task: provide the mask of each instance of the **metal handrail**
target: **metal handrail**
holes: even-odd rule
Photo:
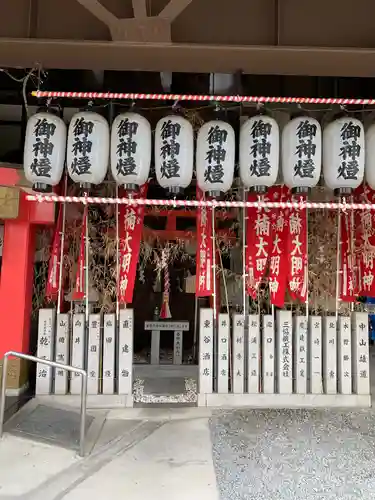
[[[78,373],[82,376],[81,391],[80,427],[80,441],[79,456],[83,457],[84,455],[85,432],[86,418],[87,396],[87,372],[82,369],[52,361],[26,354],[13,351],[7,351],[4,356],[2,370],[0,401],[0,440],[3,435],[4,416],[5,412],[6,388],[7,368],[9,355],[15,357],[42,364],[67,371],[69,372]]]

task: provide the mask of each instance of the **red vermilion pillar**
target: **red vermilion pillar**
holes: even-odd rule
[[[25,201],[25,195],[21,193],[19,216],[16,220],[4,220],[4,238],[2,262],[0,281],[0,360],[6,351],[12,350],[25,353],[29,352],[30,326],[32,307],[33,282],[35,247],[35,236],[38,224],[54,224],[54,204],[44,203],[40,204]],[[28,364],[17,358],[10,358],[7,379],[7,387],[21,393],[28,380]]]

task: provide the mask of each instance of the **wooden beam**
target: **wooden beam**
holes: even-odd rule
[[[146,0],[132,0],[133,13],[135,18],[138,19],[146,18],[147,16]]]
[[[166,18],[170,20],[170,22],[172,22],[192,3],[192,0],[170,0],[170,1],[159,14],[159,17]]]
[[[279,75],[375,77],[375,48],[364,49],[350,48],[293,47],[255,46],[231,46],[188,44],[177,44],[129,42],[109,42],[0,38],[0,67],[34,67],[38,62],[43,68],[50,69],[57,68],[66,69],[161,71],[203,73],[235,73],[240,67],[244,74]]]

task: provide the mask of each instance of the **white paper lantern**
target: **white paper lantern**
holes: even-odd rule
[[[66,148],[66,137],[67,133],[65,124],[61,118],[49,112],[38,112],[29,119],[27,124],[24,151],[24,170],[26,179],[33,184],[33,188],[38,191],[51,191],[53,186],[57,185],[60,181],[62,177],[64,167]]]
[[[194,139],[193,128],[189,121],[182,117],[177,115],[171,115],[163,118],[157,123],[155,134],[155,169],[157,181],[163,188],[167,189],[174,194],[178,194],[191,183],[193,172],[194,150]]]
[[[210,195],[217,196],[221,193],[225,193],[231,188],[234,174],[235,152],[235,134],[231,125],[223,121],[218,120],[214,120],[204,124],[199,130],[197,138],[196,173],[198,186],[204,192],[209,192]]]
[[[124,185],[125,189],[134,189],[146,183],[149,176],[151,160],[151,126],[147,119],[138,113],[128,112],[117,116],[113,122],[111,132],[111,171],[115,180],[118,185]]]
[[[321,175],[322,153],[322,134],[319,122],[314,118],[305,116],[301,116],[293,119],[284,127],[282,135],[282,172],[285,185],[294,190],[302,192],[314,187],[318,184]]]
[[[341,193],[349,192],[359,186],[363,179],[364,174],[365,152],[365,137],[364,128],[361,122],[355,118],[347,117],[343,117],[332,122],[323,130],[323,172],[326,185],[331,189]]]
[[[109,157],[109,139],[110,133],[108,123],[105,118],[97,113],[89,111],[81,111],[72,116],[68,132],[67,157],[67,167],[69,175],[74,182],[84,185],[89,184],[99,185],[103,181],[107,173]]]
[[[240,146],[239,163],[240,177],[244,186],[259,192],[265,191],[267,187],[274,185],[277,181],[279,165],[279,128],[275,119],[261,115],[252,117],[245,121],[240,130]]]
[[[375,123],[370,125],[366,132],[365,137],[365,179],[369,186],[373,189],[375,189]]]

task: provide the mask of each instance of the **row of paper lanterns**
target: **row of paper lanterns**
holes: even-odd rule
[[[241,125],[239,143],[239,169],[241,181],[246,188],[265,189],[277,183],[281,164],[283,182],[292,189],[303,190],[317,186],[323,169],[324,182],[330,189],[337,190],[356,189],[365,178],[371,187],[375,189],[375,124],[369,127],[366,132],[360,120],[346,116],[334,120],[322,130],[318,120],[308,116],[299,116],[288,122],[281,133],[275,119],[266,115],[259,115],[248,119]],[[110,128],[108,122],[99,114],[92,111],[81,111],[72,117],[68,129],[61,118],[51,112],[37,112],[27,123],[24,156],[25,177],[39,190],[48,190],[59,183],[62,177],[65,163],[70,177],[75,183],[99,185],[105,179],[109,164],[115,182],[130,189],[145,184],[150,174],[152,151],[152,131],[149,121],[139,113],[130,112],[118,115]],[[189,121],[178,114],[172,114],[161,119],[155,128],[154,157],[157,181],[164,188],[176,193],[189,186],[192,180],[194,165],[194,131]],[[200,128],[197,135],[195,161],[197,184],[205,192],[215,194],[226,192],[231,188],[234,176],[236,139],[233,127],[227,122],[220,120],[211,120]]]

